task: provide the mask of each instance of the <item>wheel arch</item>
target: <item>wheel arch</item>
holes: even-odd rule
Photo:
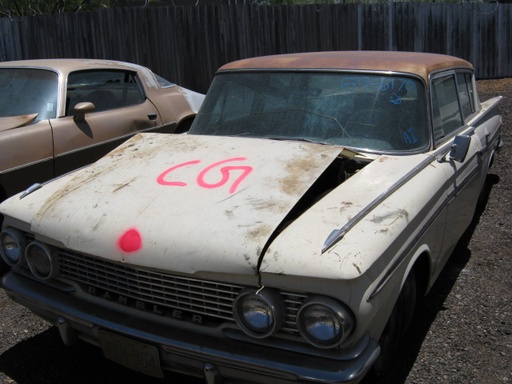
[[[174,132],[176,134],[188,132],[194,120],[196,115],[190,115],[180,120]]]
[[[7,199],[7,193],[3,185],[1,183],[0,186],[0,203],[6,199]]]
[[[404,273],[402,283],[402,287],[410,273],[414,273],[416,282],[418,299],[424,296],[428,293],[429,287],[429,281],[431,274],[432,265],[430,252],[429,247],[425,245],[419,248],[415,255],[411,260],[407,268],[406,273]]]
[[[373,370],[377,375],[381,374],[388,365],[394,354],[398,349],[399,344],[403,336],[411,323],[416,307],[417,301],[427,293],[431,266],[430,252],[426,245],[419,249],[408,265],[403,275],[399,293],[389,317],[379,339],[379,344],[381,348],[381,354],[373,366]]]

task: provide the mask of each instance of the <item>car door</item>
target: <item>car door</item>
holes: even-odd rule
[[[453,250],[458,240],[469,225],[474,215],[476,204],[485,179],[486,170],[485,160],[482,156],[484,150],[482,137],[485,136],[485,128],[481,125],[473,125],[479,118],[478,105],[474,90],[474,85],[471,72],[454,72],[435,77],[432,81],[431,86],[434,134],[437,147],[446,150],[436,165],[442,168],[447,175],[446,192],[446,227],[443,242],[443,253],[444,259],[439,261],[438,268],[442,267]],[[453,158],[450,154],[455,149],[453,145],[461,147],[458,136],[462,136],[468,144],[467,153],[458,159]]]
[[[70,74],[67,79],[66,102],[66,116],[51,121],[54,137],[55,167],[55,175],[59,175],[81,166],[95,161],[127,139],[140,131],[153,130],[162,125],[157,109],[146,96],[144,89],[135,72],[120,70],[105,69],[99,70],[76,71]],[[82,111],[77,113],[75,109],[78,104]]]

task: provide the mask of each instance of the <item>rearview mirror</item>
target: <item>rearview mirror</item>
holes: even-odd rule
[[[75,120],[79,120],[80,121],[84,120],[84,118],[86,113],[94,112],[96,108],[95,109],[95,105],[91,102],[80,102],[74,106],[74,111],[75,115],[74,116]]]
[[[466,156],[470,145],[471,139],[470,135],[460,135],[455,137],[451,149],[449,156],[450,160],[453,160],[459,162],[463,162]]]

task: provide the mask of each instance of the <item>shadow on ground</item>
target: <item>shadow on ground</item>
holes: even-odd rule
[[[416,360],[424,340],[430,328],[438,313],[445,310],[444,304],[457,279],[471,257],[471,253],[468,246],[487,203],[492,187],[499,182],[499,176],[490,174],[487,178],[481,201],[478,206],[473,219],[470,225],[460,240],[436,282],[426,297],[418,304],[410,327],[403,337],[398,355],[386,371],[380,376],[370,374],[361,384],[401,384],[405,382]]]
[[[78,384],[102,383],[149,384],[162,384],[166,382],[185,384],[197,384],[201,382],[192,378],[185,377],[178,375],[170,375],[164,380],[154,379],[129,370],[109,361],[104,358],[100,349],[85,343],[80,343],[72,347],[67,347],[62,343],[57,329],[53,327],[35,336],[19,343],[7,351],[0,355],[0,371],[19,384],[67,384],[71,383]],[[0,383],[13,383],[8,378],[5,382],[0,379]]]

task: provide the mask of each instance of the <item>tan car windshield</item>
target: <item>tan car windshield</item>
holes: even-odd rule
[[[0,71],[0,117],[27,115],[37,113],[36,120],[56,118],[57,108],[58,78],[57,74],[51,71],[40,69],[16,68],[2,68]]]

